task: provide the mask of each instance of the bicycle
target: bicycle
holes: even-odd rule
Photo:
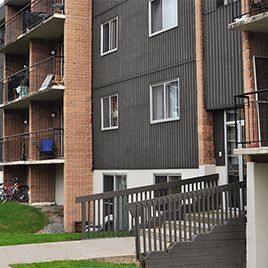
[[[8,186],[3,183],[0,184],[0,202],[3,203],[13,200],[20,202],[28,202],[29,198],[29,188],[27,185],[23,185],[22,186],[21,181],[19,178],[15,177],[16,178],[10,178],[9,181],[11,182],[9,186]]]

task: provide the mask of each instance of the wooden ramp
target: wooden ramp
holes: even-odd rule
[[[144,259],[144,266],[147,268],[220,268],[246,268],[246,228],[245,219],[243,216],[242,218],[232,219],[228,221],[225,225],[213,227],[212,231],[208,233],[196,235],[192,241],[175,243],[169,247],[167,251],[161,251],[147,252]]]

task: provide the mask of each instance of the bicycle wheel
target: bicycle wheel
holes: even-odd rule
[[[21,188],[17,190],[16,195],[16,199],[20,202],[28,202],[29,200],[29,196],[28,189],[29,191],[28,187],[25,186],[21,187]]]
[[[1,187],[0,190],[0,203],[5,203],[7,201],[7,197],[3,189]]]

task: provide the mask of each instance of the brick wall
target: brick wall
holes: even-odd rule
[[[4,76],[7,77],[13,75],[13,74],[22,70],[23,70],[24,66],[24,65],[28,65],[28,61],[27,57],[23,56],[13,55],[6,54],[5,57]],[[15,85],[17,81],[19,80],[14,77],[13,77],[12,81],[4,81],[4,86],[3,97],[5,102],[6,100],[7,102],[8,98],[12,98],[12,99],[16,97],[14,92],[15,88],[12,88],[13,83]]]
[[[197,90],[198,119],[198,127],[199,159],[199,165],[206,165],[215,164],[214,151],[213,123],[213,114],[205,110],[205,92],[204,69],[204,45],[203,20],[203,10],[202,12],[203,4],[203,0],[195,0],[195,16],[196,38],[196,50]]]
[[[29,166],[29,177],[28,181],[30,189],[30,203],[39,202],[55,202],[55,165],[31,165],[33,166]]]
[[[65,229],[68,233],[74,230],[73,221],[81,220],[80,215],[80,206],[75,204],[75,197],[92,193],[92,151],[91,96],[91,74],[92,70],[91,65],[91,37],[92,5],[91,1],[87,1],[79,0],[75,1],[71,0],[65,0],[65,7],[66,18],[65,23],[65,36],[64,40],[65,50],[65,90],[64,101],[65,151],[64,183],[65,199],[64,213],[65,221]]]
[[[51,40],[32,39],[30,42],[30,66],[34,65],[35,64],[52,56],[51,51],[54,50],[54,42],[51,42]],[[37,91],[41,86],[47,75],[52,72],[52,60],[48,61],[47,61],[42,64],[38,65],[34,68],[31,69],[30,76],[30,91],[33,92]]]
[[[23,166],[5,166],[4,169],[4,182],[7,184],[9,184],[9,179],[12,178],[17,177],[22,180],[22,184],[28,184],[27,178],[28,168],[29,167],[25,166],[21,165]]]
[[[53,7],[52,6],[55,0],[44,0],[40,1],[32,0],[32,5],[30,6],[32,6],[31,10],[34,12],[43,12],[49,14],[51,14],[53,10]]]
[[[24,124],[24,119],[28,119],[28,114],[26,111],[18,113],[17,111],[13,111],[5,110],[4,113],[4,126],[3,133],[5,137],[8,136],[24,133],[29,131],[28,127],[30,126]],[[22,141],[19,137],[15,137],[13,138],[5,139],[3,149],[3,160],[6,161],[18,161],[21,159],[22,153],[22,149],[21,145]]]
[[[30,106],[30,132],[55,128],[61,128],[61,124],[62,102],[60,101],[55,101],[53,102],[32,102]],[[57,131],[51,131],[53,130],[45,132],[36,134],[31,136],[30,149],[30,159],[42,159],[39,153],[38,147],[40,140],[45,139],[53,139],[55,143],[55,157],[59,157],[61,152],[61,138],[60,136],[61,132]],[[54,112],[57,116],[54,118],[50,115]]]
[[[10,6],[6,6],[5,13],[5,20],[9,22],[6,23],[5,32],[5,44],[7,44],[16,40],[16,39],[23,31],[23,17],[22,13],[18,13],[15,17],[14,15],[22,8],[20,7]]]

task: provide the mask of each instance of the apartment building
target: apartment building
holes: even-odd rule
[[[235,147],[235,136],[234,95],[243,92],[242,40],[241,33],[227,30],[228,25],[232,18],[241,15],[241,1],[192,1],[162,0],[146,1],[95,1],[93,3],[93,159],[94,166],[93,192],[116,190],[177,180],[214,173],[220,173],[220,184],[244,180],[245,168],[242,156],[234,155],[232,151]]]
[[[30,187],[30,203],[56,203],[64,206],[64,222],[66,231],[73,231],[74,222],[79,218],[79,208],[75,204],[75,196],[92,192],[92,178],[91,104],[91,1],[54,0],[6,0],[2,9],[4,13],[4,22],[1,26],[1,46],[0,51],[4,56],[4,79],[2,80],[3,100],[1,107],[4,119],[2,145],[3,151],[0,165],[4,166],[4,180],[16,176],[24,180]]]

